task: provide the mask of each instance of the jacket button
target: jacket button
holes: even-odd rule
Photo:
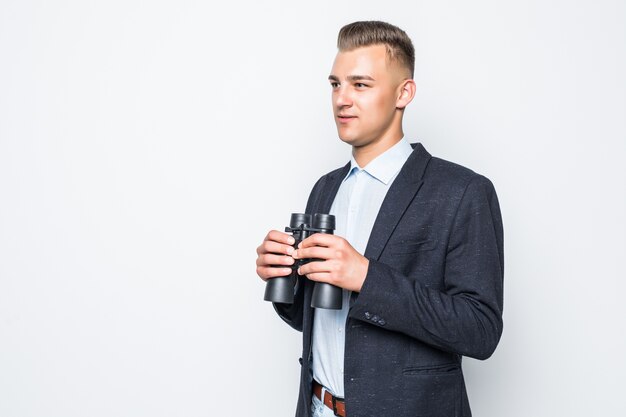
[[[370,319],[371,318],[371,314],[369,312],[365,312],[364,314],[366,319]]]
[[[377,322],[378,322],[379,318],[379,316],[375,315],[372,317],[372,321]]]
[[[379,324],[382,326],[384,326],[386,323],[384,319],[382,319],[378,321],[378,325]]]

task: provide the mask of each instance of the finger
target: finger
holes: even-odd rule
[[[263,244],[257,248],[257,254],[262,255],[260,254],[271,253],[291,255],[294,251],[293,246],[267,240],[263,242]]]
[[[313,273],[326,272],[330,272],[333,270],[332,267],[331,262],[323,261],[312,261],[314,262],[309,262],[304,265],[300,266],[298,270],[298,274],[303,275],[307,275]]]
[[[337,251],[334,249],[318,246],[313,247],[301,248],[295,251],[292,255],[295,259],[313,258],[320,259],[329,259],[337,257]]]
[[[271,254],[265,254],[258,256],[256,262],[257,266],[262,266],[279,265],[277,266],[285,265],[285,266],[294,264],[294,259],[290,256]]]
[[[315,246],[323,246],[328,247],[338,243],[342,238],[334,235],[319,233],[315,233],[302,241],[298,246],[298,248],[303,248]]]
[[[281,268],[266,266],[257,266],[256,270],[257,274],[261,279],[265,280],[278,277],[290,275],[292,272],[291,268]]]
[[[328,273],[324,272],[320,272],[318,273],[311,273],[306,275],[308,279],[313,280],[311,281],[322,282],[331,283],[331,275]]]
[[[267,241],[272,241],[288,245],[292,245],[296,242],[292,235],[282,232],[275,230],[271,230],[268,234],[265,239]]]

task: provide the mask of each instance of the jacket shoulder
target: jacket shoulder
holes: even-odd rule
[[[436,180],[453,184],[455,183],[464,184],[471,180],[479,174],[469,168],[453,162],[437,157],[432,157],[425,172],[424,179]]]
[[[447,187],[464,189],[471,184],[474,184],[493,189],[493,185],[488,178],[476,172],[471,169],[456,163],[448,161],[444,159],[436,157],[432,157],[424,174],[423,180],[429,181],[441,187]]]

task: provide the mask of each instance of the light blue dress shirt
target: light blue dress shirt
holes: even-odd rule
[[[374,223],[386,194],[397,175],[413,150],[409,142],[404,138],[373,160],[364,168],[359,167],[353,157],[350,170],[344,179],[333,202],[330,213],[336,216],[336,225],[335,234],[346,239],[360,254],[364,254]],[[314,315],[312,351],[313,364],[312,362],[313,377],[330,392],[337,397],[344,398],[344,383],[343,376],[345,337],[345,326],[348,313],[350,295],[347,290],[343,290],[343,306],[341,310],[315,309]]]

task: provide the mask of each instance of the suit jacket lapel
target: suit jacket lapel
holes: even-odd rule
[[[421,144],[418,143],[414,145],[414,149],[391,186],[384,199],[374,224],[366,250],[364,255],[369,258],[377,260],[380,256],[386,244],[402,216],[420,188],[423,183],[422,178],[427,165],[431,158],[431,156]]]
[[[405,211],[419,190],[423,182],[422,178],[427,165],[432,157],[421,144],[411,145],[415,148],[391,186],[382,204],[373,227],[364,256],[378,260],[386,244]],[[331,207],[342,181],[347,174],[351,164],[349,163],[341,169],[329,174],[327,182],[321,187],[313,205],[311,213],[329,213]],[[304,304],[308,317],[312,320],[312,308],[310,308],[312,285],[305,287]],[[311,336],[310,331],[305,337],[309,347],[311,342]],[[351,306],[356,299],[357,293],[352,293],[350,302]]]
[[[321,188],[317,199],[317,203],[313,207],[313,212],[310,214],[319,213],[328,214],[342,181],[348,173],[351,165],[349,161],[343,168],[334,171],[328,175],[326,184]]]

